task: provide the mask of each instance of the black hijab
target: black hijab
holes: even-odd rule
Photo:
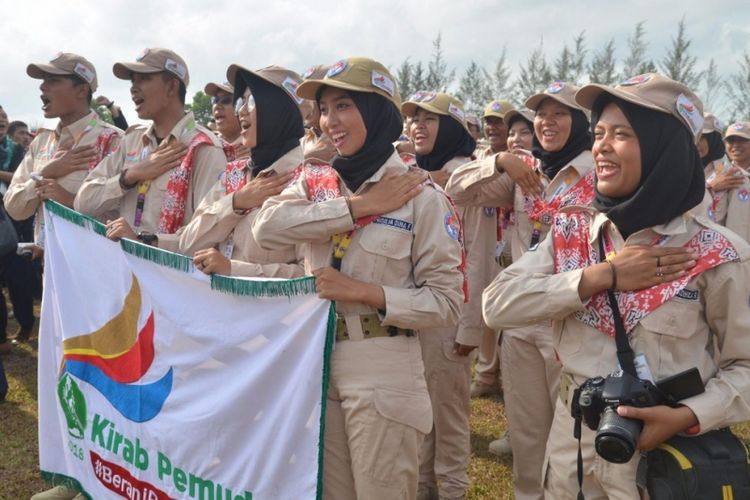
[[[345,157],[338,154],[333,157],[331,165],[338,173],[350,191],[354,192],[382,166],[395,150],[392,143],[398,139],[403,129],[403,121],[399,111],[394,104],[381,95],[370,92],[363,92],[347,90],[346,92],[353,100],[363,120],[366,130],[366,139],[361,149],[351,156]],[[322,86],[316,93],[316,99],[319,103],[321,94],[326,87]]]
[[[469,157],[474,151],[476,147],[476,142],[466,129],[454,119],[445,115],[439,115],[439,124],[438,131],[432,151],[428,154],[424,155],[416,154],[416,161],[418,166],[423,169],[429,171],[438,171],[449,161],[453,158],[459,156]]]
[[[724,157],[726,152],[725,145],[720,133],[718,132],[712,132],[701,136],[707,140],[709,148],[707,155],[701,159],[704,168],[710,163]]]
[[[705,181],[702,164],[692,135],[684,125],[672,115],[633,104],[603,93],[596,100],[592,109],[592,129],[596,125],[605,106],[612,102],[620,108],[630,123],[639,141],[641,160],[641,178],[634,192],[624,197],[610,198],[597,191],[593,207],[606,214],[617,227],[624,238],[642,229],[666,223],[699,204],[704,197]]]
[[[554,152],[547,151],[543,149],[535,133],[533,138],[532,151],[533,156],[540,159],[542,171],[550,180],[554,178],[558,172],[584,151],[591,149],[592,142],[592,138],[589,127],[589,123],[584,113],[580,110],[568,107],[572,118],[572,122],[570,134],[565,144],[561,150]]]
[[[251,160],[250,165],[253,177],[300,144],[299,140],[304,134],[304,128],[301,114],[296,102],[282,89],[261,78],[244,71],[239,71],[236,78],[234,95],[235,100],[244,94],[245,89],[249,87],[255,101],[257,136],[256,144],[251,150],[250,156]]]

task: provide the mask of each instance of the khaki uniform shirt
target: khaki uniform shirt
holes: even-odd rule
[[[456,216],[442,192],[427,185],[420,194],[398,209],[382,215],[380,219],[356,231],[342,262],[341,271],[354,279],[383,286],[386,305],[382,323],[408,329],[450,326],[457,324],[463,300],[462,287],[463,277],[460,271],[461,247],[450,220]],[[341,180],[342,197],[316,203],[308,200],[305,180],[303,175],[279,195],[266,201],[253,223],[253,234],[261,247],[274,249],[303,244],[306,272],[331,265],[332,247],[331,236],[353,230],[354,224],[344,197],[352,194]],[[357,194],[365,192],[391,168],[406,172],[407,168],[395,152],[358,190]],[[336,311],[345,316],[378,313],[373,307],[364,304],[339,302]]]
[[[475,206],[466,206],[456,205],[462,221],[466,254],[468,289],[468,301],[463,308],[456,337],[457,342],[465,345],[478,346],[481,342],[484,330],[484,324],[481,312],[481,293],[499,271],[499,267],[495,260],[495,255],[497,228],[497,215],[494,208]],[[452,159],[440,169],[452,173],[459,167],[471,161],[468,157],[457,157]]]
[[[696,366],[706,386],[706,393],[680,401],[697,415],[702,432],[732,423],[750,419],[750,311],[747,301],[750,291],[750,246],[735,235],[706,219],[686,214],[666,224],[636,232],[625,241],[613,225],[606,225],[616,250],[626,245],[649,245],[657,236],[668,235],[665,245],[682,246],[704,226],[722,233],[737,248],[740,260],[722,264],[693,278],[687,285],[687,295],[672,298],[644,317],[630,334],[630,343],[636,355],[644,354],[655,382]],[[585,307],[577,292],[583,269],[554,274],[554,248],[552,238],[548,238],[534,251],[530,251],[506,270],[488,287],[483,296],[483,311],[488,324],[497,328],[516,327],[553,319],[553,341],[565,373],[569,374],[576,386],[592,376],[606,376],[617,367],[615,339],[575,319],[573,313]],[[595,247],[599,230],[608,219],[602,214],[597,214],[590,227],[590,240]]]
[[[187,255],[192,255],[199,250],[219,246],[219,250],[231,259],[231,275],[240,276],[288,278],[301,277],[304,273],[302,253],[298,254],[293,245],[275,250],[266,250],[260,247],[253,237],[251,230],[252,223],[258,214],[259,208],[253,209],[245,215],[238,215],[233,208],[233,194],[226,194],[225,184],[222,180],[217,182],[198,207],[191,221],[180,230],[179,251]],[[287,153],[263,171],[274,171],[278,176],[292,171],[302,164],[302,147],[297,147]],[[251,170],[245,167],[247,181],[251,179]]]
[[[129,128],[123,137],[121,147],[98,165],[85,180],[75,200],[75,208],[80,212],[97,217],[114,210],[130,224],[134,231],[145,231],[157,233],[163,201],[172,169],[152,180],[150,187],[145,196],[141,225],[136,228],[134,224],[138,194],[138,186],[124,190],[120,184],[120,175],[123,169],[140,162],[156,149],[157,144],[152,125],[147,127],[137,125]],[[195,123],[192,112],[189,112],[176,124],[164,140],[168,140],[172,137],[187,145],[198,131],[203,132],[212,140],[213,145],[200,146],[195,152],[189,189],[187,197],[183,224],[189,222],[199,203],[224,172],[227,161],[219,139],[209,130]],[[159,247],[169,250],[177,250],[179,234],[159,234]]]
[[[737,188],[717,193],[719,199],[713,215],[713,220],[738,234],[747,241],[750,241],[750,174],[745,174],[743,184]],[[723,162],[718,161],[712,163],[706,170],[706,176],[707,180],[713,173],[719,173],[726,167]]]
[[[514,182],[507,173],[500,174],[495,167],[495,154],[484,159],[475,161],[458,168],[451,177],[447,185],[446,190],[456,203],[463,206],[513,207],[515,215],[515,223],[509,227],[513,262],[518,259],[529,249],[535,224],[527,215],[524,205],[524,196],[521,189],[516,189]],[[591,151],[584,151],[567,166],[560,170],[553,180],[548,180],[545,175],[540,176],[545,187],[544,192],[545,196],[552,195],[567,179],[570,187],[594,168]],[[540,229],[540,241],[544,238],[549,230],[549,225],[543,224]]]
[[[31,177],[32,172],[40,172],[44,166],[51,162],[60,145],[74,144],[71,148],[82,146],[95,145],[98,137],[106,128],[118,132],[112,138],[109,146],[111,151],[115,151],[119,146],[122,133],[120,129],[101,120],[96,113],[92,111],[79,120],[63,128],[59,123],[55,130],[41,129],[31,144],[22,162],[15,172],[4,198],[5,207],[9,215],[16,220],[26,219],[37,213],[35,221],[34,238],[37,243],[41,243],[41,230],[44,219],[41,200],[35,193],[36,183]],[[88,170],[77,170],[57,179],[60,186],[71,194],[76,194],[89,172]]]

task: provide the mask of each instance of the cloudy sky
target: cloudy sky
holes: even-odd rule
[[[743,51],[750,51],[750,12],[746,0],[676,1],[635,0],[618,2],[583,0],[566,1],[444,0],[401,2],[394,0],[244,1],[216,0],[212,2],[189,0],[104,0],[97,2],[46,0],[5,4],[0,24],[5,42],[0,73],[0,102],[12,119],[22,119],[32,124],[42,124],[38,84],[24,73],[29,62],[48,62],[59,50],[80,53],[96,64],[99,76],[99,91],[121,104],[128,120],[136,121],[127,82],[115,79],[111,70],[114,61],[131,61],[146,47],[169,47],[186,59],[191,76],[190,97],[208,81],[223,80],[227,66],[233,62],[257,68],[276,63],[302,72],[313,63],[331,63],[350,55],[368,55],[395,69],[408,56],[412,61],[429,60],[434,38],[441,32],[445,59],[459,76],[471,59],[491,70],[505,45],[514,78],[521,63],[542,38],[548,59],[552,59],[584,29],[589,54],[614,37],[618,60],[626,56],[626,39],[638,21],[645,20],[650,59],[662,60],[683,14],[700,70],[714,57],[722,74],[732,74]]]

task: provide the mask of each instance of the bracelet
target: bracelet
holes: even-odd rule
[[[120,175],[119,178],[119,183],[120,187],[124,190],[129,190],[133,188],[137,185],[137,181],[131,184],[127,184],[126,179],[125,181],[125,176],[128,169],[127,168],[122,170]]]
[[[615,266],[611,260],[609,260],[605,261],[609,264],[610,269],[612,278],[612,282],[611,287],[608,289],[615,292],[617,288],[617,277],[616,270]]]

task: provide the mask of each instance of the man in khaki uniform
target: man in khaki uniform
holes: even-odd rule
[[[240,134],[240,126],[238,118],[234,112],[233,102],[234,86],[229,82],[219,83],[211,82],[204,87],[204,93],[211,97],[212,109],[212,114],[216,127],[216,131],[221,139],[230,144],[234,149],[236,159],[245,158],[249,156],[249,150],[243,147]]]
[[[716,174],[713,178],[707,178],[707,181],[713,190],[715,199],[714,220],[735,232],[747,241],[750,241],[750,122],[738,122],[729,125],[724,136],[727,154],[732,166]],[[717,192],[720,186],[725,188],[723,192]]]
[[[304,246],[306,272],[315,274],[320,297],[336,300],[338,319],[336,345],[332,355],[326,417],[324,498],[379,500],[395,498],[413,500],[416,496],[421,442],[432,426],[433,415],[425,380],[420,344],[412,331],[457,324],[463,300],[459,227],[450,203],[440,190],[429,185],[413,190],[426,178],[422,172],[409,172],[391,145],[400,132],[400,100],[393,77],[383,65],[368,58],[349,58],[333,65],[322,80],[306,80],[297,90],[298,95],[312,100],[321,87],[322,128],[347,148],[347,137],[340,135],[349,112],[361,115],[344,135],[364,133],[362,120],[378,121],[365,133],[381,152],[392,151],[382,164],[369,165],[374,172],[352,191],[337,171],[313,166],[279,195],[269,199],[261,209],[253,224],[253,233],[261,246],[270,249],[300,244]],[[338,272],[332,265],[334,235],[351,236]],[[341,191],[339,195],[316,189],[308,193],[308,183],[321,176],[336,182],[330,188]],[[373,105],[361,113],[350,95],[355,94]],[[354,225],[371,217],[375,217],[367,225]],[[325,195],[311,202],[314,192]]]
[[[94,66],[82,56],[70,53],[60,53],[47,64],[28,64],[27,74],[33,78],[42,80],[40,87],[45,118],[60,118],[55,130],[40,129],[15,173],[4,197],[5,208],[10,216],[17,220],[27,219],[36,213],[34,233],[37,245],[42,246],[43,200],[50,199],[72,208],[76,194],[87,175],[102,159],[118,148],[122,131],[104,122],[90,108],[91,95],[97,89],[97,76]]]
[[[107,224],[107,236],[112,239],[128,238],[140,240],[170,250],[176,250],[178,241],[177,230],[191,219],[195,209],[224,171],[227,161],[219,139],[212,132],[196,123],[192,112],[184,113],[184,100],[189,78],[188,69],[182,58],[170,50],[159,48],[151,48],[144,51],[136,62],[116,63],[113,68],[115,76],[132,82],[131,93],[139,118],[151,120],[151,126],[132,126],[126,132],[120,148],[99,164],[88,176],[76,197],[74,206],[79,212],[99,217],[115,209],[121,217]]]
[[[475,369],[475,379],[471,385],[471,397],[479,397],[490,395],[499,391],[500,361],[498,348],[500,332],[485,328],[478,350],[477,363]],[[507,142],[508,128],[504,121],[505,115],[514,108],[507,100],[492,100],[485,108],[483,113],[484,133],[487,139],[487,146],[483,148],[477,148],[476,157],[482,159],[507,150]],[[495,273],[486,275],[481,279],[485,286],[491,281],[500,268],[495,267]],[[503,234],[505,245],[509,248],[509,234],[506,230]],[[490,255],[495,256],[495,248]],[[493,207],[484,207],[489,211]],[[500,212],[496,216],[503,216]]]
[[[119,130],[99,119],[89,106],[93,93],[97,87],[97,76],[94,66],[82,56],[70,53],[59,53],[48,63],[28,64],[27,73],[30,77],[42,80],[40,87],[45,118],[60,118],[55,130],[40,129],[21,163],[14,174],[4,198],[4,205],[9,215],[18,220],[26,219],[36,214],[34,236],[37,245],[43,246],[43,200],[50,199],[70,207],[73,203],[73,199],[87,173],[102,158],[118,147],[120,136]],[[82,495],[63,486],[56,487],[33,496],[33,500],[58,500],[83,499]]]
[[[550,323],[546,322],[526,327],[503,331],[501,354],[505,406],[511,445],[513,450],[514,490],[516,499],[539,499],[543,497],[541,474],[547,436],[551,425],[559,380],[560,366],[552,346]],[[525,193],[533,192],[552,206],[579,187],[583,187],[593,168],[592,153],[587,149],[582,151],[551,179],[546,177],[539,166],[533,171],[513,153],[505,152],[459,167],[448,182],[447,191],[457,204],[468,205],[514,207],[515,224],[510,226],[512,255],[514,263],[527,251],[543,240],[549,230],[549,220],[534,221],[530,216],[533,197]],[[549,102],[556,103],[583,114],[582,108],[573,100],[578,87],[556,81],[546,90],[527,99],[526,106],[537,113],[535,120],[536,136],[540,137],[542,130],[555,129],[560,136],[563,126],[557,116],[550,113],[542,118],[538,110]],[[569,124],[566,145],[576,138]],[[593,176],[590,184],[587,203],[593,198]],[[581,130],[588,133],[587,127]]]
[[[302,263],[303,257],[294,246],[269,250],[261,248],[252,235],[251,226],[263,202],[270,196],[279,193],[291,181],[294,174],[301,166],[303,161],[302,147],[298,145],[253,177],[248,160],[240,160],[230,163],[223,177],[204,198],[192,219],[180,232],[179,252],[196,257],[197,265],[202,271],[237,276],[294,278],[304,275]],[[302,80],[296,72],[277,66],[272,66],[252,72],[238,65],[231,65],[227,71],[227,76],[231,82],[236,82],[240,71],[255,78],[259,78],[283,90],[298,108],[301,116],[310,107],[293,93]],[[250,138],[246,140],[245,146],[248,151],[256,146],[258,126],[257,118],[254,123],[247,126]],[[250,112],[243,106],[240,110],[239,119],[251,123]],[[218,252],[210,251],[199,256],[196,251],[218,247]],[[237,187],[239,183],[234,178],[239,175],[243,176],[245,183],[243,187]],[[218,267],[221,261],[228,269]]]
[[[469,427],[470,399],[469,395],[471,352],[481,341],[484,328],[481,312],[481,293],[488,283],[487,276],[494,276],[497,267],[494,257],[496,219],[494,210],[485,210],[481,207],[465,207],[457,206],[462,223],[467,259],[468,301],[464,306],[458,326],[423,330],[419,338],[425,367],[425,374],[434,412],[434,429],[426,436],[421,453],[419,500],[463,498],[469,482],[467,473],[470,454],[470,432]],[[446,93],[418,92],[401,106],[402,114],[411,119],[410,136],[414,138],[428,137],[424,142],[429,143],[432,138],[433,146],[426,152],[421,140],[415,143],[417,155],[429,155],[439,147],[436,136],[429,137],[432,129],[427,121],[436,118],[426,113],[445,116],[459,123],[465,132],[469,134],[462,102]],[[430,175],[436,183],[443,185],[457,167],[472,160],[466,156],[455,156]],[[441,134],[438,127],[437,136],[449,137]]]

